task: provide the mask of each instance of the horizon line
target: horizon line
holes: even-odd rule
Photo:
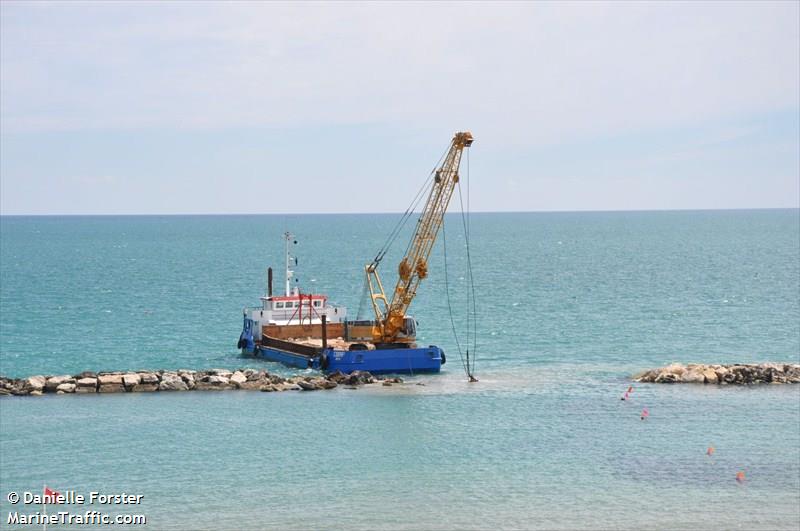
[[[384,212],[295,212],[273,213],[260,212],[200,213],[202,212],[192,213],[181,212],[175,213],[125,213],[121,214],[111,213],[31,213],[7,214],[0,212],[0,218],[23,217],[137,217],[200,216],[297,216],[316,215],[320,216],[333,215],[403,215],[402,211],[386,211]],[[465,212],[469,214],[520,214],[595,213],[633,213],[656,212],[689,212],[744,211],[785,210],[800,210],[800,206],[788,206],[786,207],[734,207],[712,208],[667,208],[645,209],[598,209],[576,210],[510,210],[506,211],[484,210]],[[459,214],[458,210],[448,214]]]

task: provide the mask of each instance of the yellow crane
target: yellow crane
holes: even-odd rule
[[[398,279],[390,302],[385,292],[377,270],[381,255],[365,267],[366,279],[376,320],[372,329],[373,343],[387,345],[413,342],[414,331],[407,328],[406,321],[406,313],[416,294],[419,284],[428,274],[428,259],[444,220],[444,216],[456,185],[459,181],[459,168],[464,148],[471,146],[473,138],[470,132],[459,132],[454,135],[447,153],[440,167],[435,171],[433,184],[417,224],[414,235],[406,253],[398,267]]]

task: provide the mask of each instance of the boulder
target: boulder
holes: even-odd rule
[[[338,384],[346,380],[349,376],[338,370],[334,372],[327,375],[326,378],[327,380],[332,381]]]
[[[79,374],[74,376],[76,380],[80,379],[89,378],[96,378],[97,376],[98,375],[94,372],[90,371],[84,371]]]
[[[718,379],[717,374],[714,370],[710,368],[706,368],[702,373],[704,378],[705,383],[714,384],[718,383]]]
[[[633,376],[634,381],[639,382],[654,382],[659,374],[659,369],[652,369],[646,371],[640,372]]]
[[[176,372],[164,372],[161,377],[161,380],[158,386],[159,391],[184,391],[188,390],[188,387],[181,377]]]
[[[238,387],[243,383],[247,382],[247,377],[241,371],[236,371],[230,376],[229,381],[236,385]]]
[[[107,384],[103,384],[99,386],[98,391],[100,393],[114,393],[125,392],[125,386],[121,383],[109,383]]]
[[[262,388],[266,384],[266,380],[261,381],[257,380],[251,381],[246,381],[238,385],[239,388],[245,390],[258,390]]]
[[[197,381],[195,385],[195,389],[200,390],[222,390],[236,387],[229,381],[227,377],[215,375],[211,375],[203,376],[200,381]]]
[[[653,381],[656,383],[675,383],[679,381],[679,376],[673,373],[665,371],[661,371],[658,375]]]
[[[155,383],[142,383],[136,385],[131,388],[131,392],[153,392],[158,391],[159,385]]]
[[[188,389],[194,389],[196,385],[195,374],[197,373],[194,371],[190,372],[186,371],[179,374],[180,376],[185,383]]]
[[[32,391],[41,391],[44,389],[46,382],[45,376],[38,375],[30,377],[25,380],[25,384],[28,389]]]
[[[31,397],[32,396],[41,396],[43,395],[43,391],[40,389],[36,390],[33,390],[29,393]]]
[[[249,369],[244,373],[248,381],[263,381],[269,379],[270,375],[266,371],[260,370],[262,371],[257,371]]]
[[[207,372],[211,375],[219,376],[223,377],[227,379],[233,374],[232,371],[231,371],[224,369],[212,369]]]
[[[74,392],[77,394],[81,394],[96,393],[96,387],[94,386],[83,386],[77,385]]]
[[[321,385],[323,388],[327,390],[336,388],[338,385],[336,381],[327,380],[323,380],[323,382]]]
[[[687,370],[684,366],[678,363],[673,363],[663,368],[660,372],[666,372],[674,374],[678,376],[682,376],[682,374]]]
[[[159,384],[159,378],[157,374],[150,372],[138,372],[141,379],[141,384]]]
[[[685,372],[681,375],[681,382],[686,383],[705,383],[705,377],[703,373],[696,369],[692,369]]]
[[[296,383],[302,390],[307,391],[312,391],[319,390],[322,388],[315,383],[317,382],[300,380]]]
[[[98,382],[101,386],[110,384],[117,385],[123,385],[123,375],[119,374],[100,374],[97,378]]]
[[[141,376],[136,373],[128,373],[122,376],[123,384],[129,389],[141,383]]]
[[[59,386],[65,383],[74,383],[75,379],[71,376],[67,375],[63,375],[61,376],[52,376],[48,378],[45,385],[45,389],[50,392],[55,392]]]
[[[73,393],[77,387],[76,384],[72,383],[65,382],[57,386],[56,390],[57,392],[66,393]]]
[[[92,377],[84,377],[86,378],[81,378],[76,381],[77,387],[82,388],[90,388],[95,389],[97,385],[97,379]]]

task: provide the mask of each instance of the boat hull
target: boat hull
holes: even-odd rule
[[[331,348],[323,349],[319,355],[311,356],[269,346],[256,344],[251,347],[245,346],[242,350],[243,354],[271,361],[278,362],[291,367],[316,369],[328,373],[339,371],[346,374],[356,371],[367,371],[373,374],[404,374],[439,373],[445,358],[444,353],[439,347],[433,346],[422,348],[407,348],[345,351]]]

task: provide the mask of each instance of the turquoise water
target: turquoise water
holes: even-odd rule
[[[39,490],[44,482],[58,490],[132,492],[146,495],[140,508],[154,529],[491,529],[800,529],[800,386],[725,387],[636,385],[633,401],[619,401],[632,372],[673,362],[719,362],[800,361],[800,212],[766,211],[500,214],[474,214],[470,225],[479,317],[477,384],[466,384],[450,327],[440,244],[414,306],[422,342],[441,345],[449,355],[442,375],[410,378],[424,386],[277,394],[250,392],[2,398],[0,409],[0,516],[7,517],[6,491]],[[264,290],[266,265],[281,265],[281,233],[288,228],[297,234],[300,284],[357,310],[362,288],[361,272],[399,217],[390,215],[327,216],[3,217],[0,223],[0,373],[13,376],[109,369],[230,367],[260,364],[287,374],[289,370],[240,358],[235,348],[243,305],[254,305]],[[448,218],[449,282],[457,329],[465,332],[464,245],[457,239],[461,219]],[[383,277],[391,285],[399,249],[385,258]],[[733,479],[740,469],[747,474],[743,486]],[[648,421],[638,419],[642,406],[650,410]]]

